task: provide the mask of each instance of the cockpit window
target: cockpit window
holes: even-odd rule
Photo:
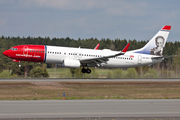
[[[16,48],[9,48],[14,51],[18,49]]]

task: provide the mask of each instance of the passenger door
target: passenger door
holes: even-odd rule
[[[141,64],[142,62],[142,56],[140,55],[138,55],[138,64]]]

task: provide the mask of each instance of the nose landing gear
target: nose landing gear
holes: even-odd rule
[[[86,69],[83,67],[81,71],[83,73],[91,74],[89,73],[91,73],[91,69],[88,68]]]

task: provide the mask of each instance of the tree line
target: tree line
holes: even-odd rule
[[[138,41],[134,39],[135,40],[118,39],[112,40],[108,38],[107,39],[103,38],[99,40],[97,38],[93,38],[83,39],[80,38],[77,40],[68,37],[66,38],[54,38],[44,37],[46,38],[38,37],[7,37],[1,36],[0,39],[0,72],[1,72],[6,69],[7,70],[12,71],[11,74],[21,75],[28,76],[33,76],[33,72],[37,70],[42,72],[43,73],[38,76],[44,76],[48,77],[45,66],[49,67],[53,67],[56,65],[54,64],[42,64],[31,62],[22,62],[22,67],[20,68],[18,67],[18,63],[12,61],[12,59],[8,58],[2,54],[3,52],[4,51],[14,46],[19,45],[27,44],[40,45],[64,46],[69,47],[77,47],[93,49],[99,42],[100,44],[99,49],[109,49],[113,50],[118,51],[122,50],[127,44],[127,43],[131,43],[128,49],[129,50],[139,49],[140,48],[144,46],[148,41],[149,40],[144,40]],[[177,73],[180,68],[180,66],[178,57],[174,58],[171,58],[165,59],[160,63],[154,65],[151,67],[158,69],[163,69],[176,70]],[[167,42],[164,49],[163,54],[164,55],[179,55],[180,53],[180,49],[178,49],[180,46],[180,42],[178,41],[174,41],[176,42]]]

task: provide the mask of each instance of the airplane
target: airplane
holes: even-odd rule
[[[15,46],[3,52],[4,55],[10,58],[15,62],[26,61],[35,62],[50,63],[54,63],[59,65],[57,66],[72,68],[78,68],[83,67],[81,71],[83,73],[91,74],[91,69],[89,69],[89,67],[110,68],[126,68],[143,66],[147,65],[149,66],[155,63],[157,63],[161,62],[164,58],[172,57],[174,56],[164,56],[162,55],[164,46],[165,46],[171,27],[170,25],[165,25],[145,46],[139,49],[134,50],[130,51],[127,51],[130,44],[129,42],[122,51],[113,51],[108,49],[98,50],[98,46],[93,49],[78,48],[68,47],[50,46],[48,45],[21,45]]]

